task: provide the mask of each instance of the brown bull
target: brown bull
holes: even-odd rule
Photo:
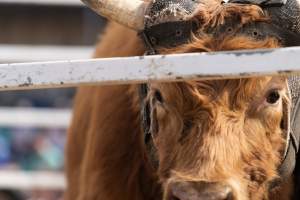
[[[145,102],[149,103],[151,123],[150,128],[154,152],[149,152],[144,143],[144,135],[141,125],[141,108],[137,85],[109,86],[105,87],[93,86],[80,87],[75,102],[73,122],[69,132],[67,151],[67,167],[68,187],[66,198],[70,200],[89,200],[93,199],[116,200],[260,200],[268,199],[277,200],[291,199],[292,181],[288,179],[275,187],[271,186],[280,176],[278,171],[285,148],[286,130],[283,111],[289,107],[289,97],[285,78],[275,77],[261,77],[244,79],[195,81],[176,83],[151,83]],[[234,16],[240,25],[237,29],[250,22],[267,20],[262,11],[258,6],[224,5],[217,3],[207,3],[205,9],[199,9],[193,19],[202,25],[193,35],[190,42],[173,48],[160,48],[158,53],[177,53],[262,48],[272,48],[281,46],[280,41],[273,37],[256,40],[245,35],[213,36],[205,32],[203,28],[218,27]],[[109,57],[142,55],[145,51],[143,44],[136,32],[115,23],[110,23],[97,48],[95,57]]]

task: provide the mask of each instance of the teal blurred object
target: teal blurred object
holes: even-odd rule
[[[62,129],[20,128],[0,128],[0,168],[4,168],[11,167],[20,169],[25,170],[63,170],[64,152],[65,134],[66,130]]]

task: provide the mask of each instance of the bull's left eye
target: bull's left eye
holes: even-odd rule
[[[161,103],[163,103],[163,98],[161,92],[158,90],[156,90],[154,94],[154,96],[156,99],[157,100]]]
[[[276,104],[280,98],[280,94],[278,90],[273,90],[275,91],[272,91],[268,94],[266,98],[266,102],[270,104]]]

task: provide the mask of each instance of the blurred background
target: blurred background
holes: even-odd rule
[[[32,199],[51,200],[62,199],[65,186],[64,173],[64,148],[67,127],[70,121],[73,95],[76,93],[74,88],[66,89],[51,89],[45,90],[0,92],[0,200],[11,200]],[[0,63],[11,63],[90,58],[93,52],[94,46],[105,24],[105,20],[84,7],[80,0],[0,0]]]

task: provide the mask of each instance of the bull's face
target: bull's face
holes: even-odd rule
[[[204,81],[199,82],[171,84],[151,84],[150,92],[148,98],[151,109],[151,132],[159,165],[158,170],[158,175],[163,187],[164,200],[243,200],[248,199],[259,200],[268,198],[270,187],[272,183],[278,176],[277,170],[280,164],[282,154],[284,150],[283,109],[288,103],[285,80],[281,78],[260,78],[256,79]]]
[[[264,77],[239,80],[215,80],[180,83],[150,83],[150,91],[147,99],[150,106],[151,125],[150,129],[152,136],[153,145],[156,150],[156,159],[159,165],[157,171],[159,179],[162,184],[164,200],[259,200],[268,199],[271,194],[275,180],[279,177],[278,171],[285,149],[286,122],[284,122],[284,114],[288,106],[288,98],[285,78],[278,78]],[[160,53],[177,53],[260,48],[271,48],[280,46],[280,42],[274,38],[270,37],[254,38],[255,32],[239,32],[239,28],[229,30],[229,34],[206,34],[201,30],[195,31],[190,43],[173,48],[165,48],[159,49]],[[228,6],[224,9],[220,7],[211,21],[215,24],[222,24],[232,16],[239,20],[240,24],[248,20],[253,20],[261,18],[259,9],[251,7],[245,8],[237,12],[233,7]],[[200,13],[202,20],[204,15]],[[236,31],[236,35],[231,33]]]

